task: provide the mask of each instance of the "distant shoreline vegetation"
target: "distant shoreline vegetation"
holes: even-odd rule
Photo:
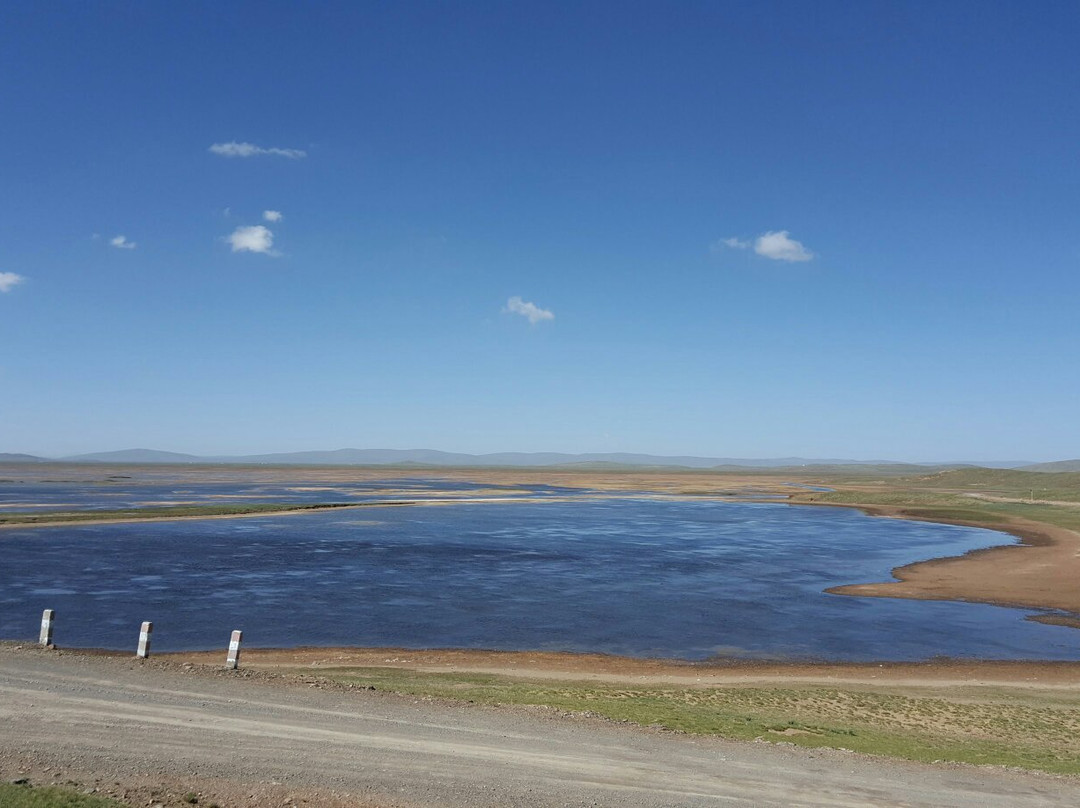
[[[321,503],[317,504],[267,503],[236,505],[190,505],[86,511],[59,511],[36,513],[23,512],[0,514],[0,527],[11,526],[80,522],[101,522],[154,520],[266,515],[318,511],[334,509],[407,505],[415,504],[412,500],[355,503]]]
[[[227,456],[221,455],[205,456],[152,449],[138,448],[51,458],[27,454],[0,452],[0,463],[26,463],[98,465],[119,464],[241,466],[377,466],[434,470],[445,468],[476,469],[497,468],[516,469],[651,470],[727,471],[834,472],[857,472],[899,474],[917,474],[959,468],[1003,468],[1045,472],[1080,471],[1080,459],[1035,463],[1027,460],[910,462],[906,461],[795,457],[749,458],[651,454],[627,452],[562,453],[558,452],[502,452],[475,454],[427,449],[361,449],[351,448]]]

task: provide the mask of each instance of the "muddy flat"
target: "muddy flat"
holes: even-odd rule
[[[327,806],[834,806],[1068,806],[1080,804],[1080,782],[1074,779],[966,766],[931,766],[881,760],[835,750],[806,750],[768,744],[738,743],[650,730],[535,708],[481,708],[343,688],[163,660],[148,661],[0,646],[0,775],[28,776],[38,782],[75,782],[143,804],[181,805],[185,792],[200,794],[200,804]]]
[[[940,659],[922,662],[843,663],[772,662],[738,659],[698,662],[583,653],[454,649],[423,650],[399,648],[297,648],[289,649],[252,649],[243,651],[244,668],[255,670],[309,670],[314,673],[357,667],[404,669],[436,673],[481,673],[532,679],[609,682],[643,685],[699,686],[807,683],[926,687],[993,687],[1053,689],[1080,694],[1080,662],[967,660]],[[223,651],[205,652],[178,652],[161,657],[173,662],[213,666],[223,664]]]

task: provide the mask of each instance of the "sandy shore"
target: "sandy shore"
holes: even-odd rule
[[[394,505],[411,505],[416,503],[408,502],[387,502],[385,503],[363,503],[294,509],[271,510],[228,514],[212,514],[173,516],[129,517],[94,519],[73,519],[37,520],[32,522],[0,523],[0,530],[9,529],[32,529],[40,527],[71,527],[134,523],[234,519],[286,516],[329,511],[344,511],[364,507],[382,507]]]
[[[894,569],[895,582],[849,584],[828,589],[830,593],[856,596],[980,602],[1013,607],[1062,610],[1080,616],[1080,533],[1044,523],[1014,517],[1005,522],[992,524],[955,520],[922,520],[986,528],[1012,534],[1021,540],[1020,544],[976,550],[961,556],[920,561]],[[861,506],[863,510],[873,515],[920,520],[902,508],[882,506]],[[1080,627],[1080,618],[1046,615],[1031,619]]]
[[[605,498],[606,495],[584,495],[572,497],[535,497],[513,496],[491,497],[464,497],[452,498],[447,496],[418,499],[377,501],[341,504],[313,505],[300,508],[284,507],[280,510],[273,509],[223,514],[202,514],[167,516],[141,516],[76,519],[44,519],[27,522],[0,523],[0,529],[32,529],[40,527],[70,527],[138,523],[260,518],[291,516],[331,511],[348,511],[363,508],[372,508],[511,503],[567,502],[588,499]]]
[[[1015,687],[1080,691],[1080,662],[998,661],[936,659],[924,662],[848,663],[763,662],[737,659],[696,663],[661,659],[642,659],[607,655],[551,652],[513,652],[451,649],[413,650],[398,648],[297,648],[293,649],[244,649],[240,660],[243,668],[255,670],[309,669],[314,672],[345,668],[393,668],[435,673],[483,673],[535,679],[707,687],[725,685],[851,684],[926,687]],[[224,660],[224,651],[170,653],[156,657],[170,662],[220,666]]]

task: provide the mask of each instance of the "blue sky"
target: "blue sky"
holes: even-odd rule
[[[1080,456],[1080,58],[1080,8],[1074,2],[542,3],[6,3],[0,20],[0,451],[58,455],[139,446],[206,454],[364,447],[491,451],[618,451],[751,457],[794,456],[913,460],[1058,459]]]

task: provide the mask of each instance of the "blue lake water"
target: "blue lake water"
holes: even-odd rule
[[[717,655],[848,660],[923,659],[938,655],[1002,658],[1080,659],[1080,631],[1024,621],[1027,612],[984,605],[825,595],[824,588],[843,583],[888,580],[891,568],[905,563],[1013,541],[1010,536],[978,529],[868,517],[854,510],[731,502],[615,498],[590,501],[361,508],[290,516],[4,530],[0,535],[0,639],[35,638],[42,608],[57,609],[56,643],[133,650],[140,620],[153,620],[155,651],[224,648],[231,629],[243,628],[248,646],[335,645],[567,650],[699,659]]]

